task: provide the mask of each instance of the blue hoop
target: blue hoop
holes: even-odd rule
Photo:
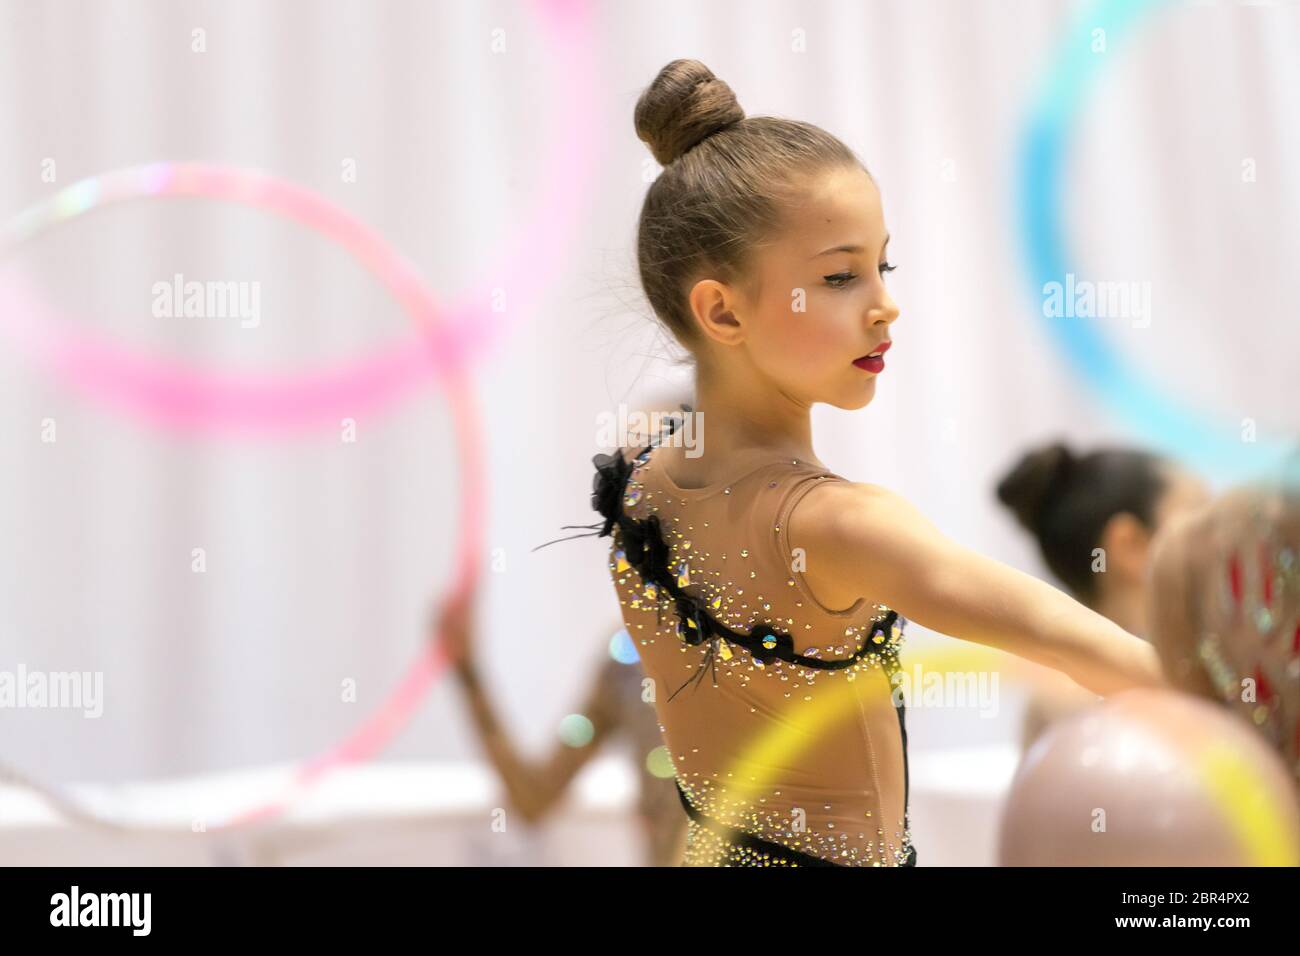
[[[1172,4],[1172,0],[1102,0],[1071,25],[1064,44],[1052,61],[1040,99],[1029,114],[1019,146],[1018,213],[1027,266],[1039,299],[1047,282],[1065,282],[1067,255],[1059,205],[1068,138],[1090,86],[1101,69],[1102,57],[1091,52],[1087,39],[1091,30],[1102,28],[1111,49],[1115,39],[1133,30],[1145,15]],[[1296,448],[1280,442],[1247,442],[1225,424],[1202,421],[1196,412],[1160,392],[1140,372],[1114,352],[1089,320],[1044,317],[1048,331],[1068,363],[1108,410],[1133,426],[1148,443],[1201,469],[1205,474],[1236,483],[1272,471]]]

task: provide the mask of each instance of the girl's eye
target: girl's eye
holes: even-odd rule
[[[850,281],[856,277],[854,274],[846,272],[837,274],[825,276],[824,277],[833,288],[843,288]]]
[[[881,273],[883,274],[894,271],[897,267],[887,262],[883,262],[879,268]]]

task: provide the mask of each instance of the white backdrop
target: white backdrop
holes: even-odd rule
[[[834,131],[864,158],[883,190],[901,319],[875,404],[860,412],[816,411],[818,454],[840,474],[899,490],[956,539],[1029,570],[1041,570],[1031,547],[993,500],[992,483],[1026,445],[1060,435],[1082,444],[1128,438],[1125,423],[1103,416],[1045,337],[1017,239],[1014,198],[1018,134],[1077,4],[1023,0],[786,3],[656,1],[595,6],[597,82],[589,122],[601,152],[576,235],[544,295],[511,303],[512,325],[474,369],[490,460],[488,545],[505,563],[486,575],[480,647],[489,684],[528,749],[547,748],[599,662],[617,608],[603,564],[606,541],[583,540],[529,552],[569,523],[586,523],[597,415],[676,375],[637,288],[633,242],[647,152],[631,128],[635,98],[669,59],[697,56],[733,87],[747,113],[799,117]],[[95,721],[67,711],[0,710],[0,758],[50,780],[126,780],[266,764],[321,751],[380,703],[418,647],[428,602],[452,570],[451,535],[459,508],[448,410],[432,384],[360,420],[355,445],[328,426],[277,441],[187,438],[157,430],[57,383],[5,347],[0,365],[0,669],[103,671],[104,715]],[[555,108],[545,39],[527,3],[183,2],[0,3],[0,212],[5,218],[84,176],[153,160],[202,160],[260,168],[316,189],[383,233],[448,299],[483,275],[502,285],[500,250],[548,182],[538,178]],[[1222,421],[1256,418],[1263,436],[1297,431],[1300,329],[1294,321],[1300,206],[1300,10],[1295,6],[1173,5],[1105,54],[1111,60],[1079,117],[1063,200],[1080,273],[1153,283],[1153,325],[1140,331],[1115,326],[1114,346]],[[290,370],[359,355],[407,334],[402,312],[356,264],[315,235],[255,211],[189,200],[115,208],[62,227],[8,259],[71,318],[137,349],[227,369]],[[255,330],[228,319],[154,318],[149,288],[179,272],[188,278],[260,280],[263,318]],[[387,754],[394,759],[466,757],[478,752],[451,686],[440,686]],[[914,749],[991,741],[1016,732],[1010,707],[997,719],[908,711]],[[194,547],[206,549],[207,572],[190,571]],[[356,680],[359,700],[340,703],[343,681]],[[44,419],[57,421],[57,442],[41,442]],[[1258,179],[1241,181],[1248,156]]]

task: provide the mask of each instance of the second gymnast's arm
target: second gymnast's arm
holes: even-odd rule
[[[1132,686],[1164,686],[1158,655],[1152,646],[1043,581],[980,554],[949,539],[905,499],[877,485],[837,481],[822,483],[801,500],[788,520],[790,547],[804,549],[805,579],[822,602],[839,607],[836,596],[867,596],[934,631],[1003,650],[1061,671],[1096,694],[1105,695]]]
[[[512,805],[530,823],[538,822],[557,804],[578,772],[591,758],[602,742],[619,727],[621,716],[618,697],[620,687],[609,665],[617,663],[611,659],[597,672],[582,711],[593,724],[593,737],[585,746],[573,747],[557,744],[546,758],[536,761],[527,759],[519,752],[511,735],[500,719],[491,697],[481,678],[476,662],[474,593],[464,592],[453,597],[442,607],[431,636],[441,643],[465,694],[470,716],[488,759],[495,769]]]

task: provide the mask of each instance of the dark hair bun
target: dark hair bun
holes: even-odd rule
[[[665,167],[707,137],[744,119],[745,115],[730,87],[698,60],[678,58],[663,67],[652,83],[641,95],[635,108],[634,121],[638,137],[648,145],[659,164]]]
[[[998,499],[1014,512],[1021,525],[1037,535],[1046,504],[1061,488],[1074,466],[1075,458],[1069,449],[1060,441],[1023,455],[1019,463],[997,484]]]

